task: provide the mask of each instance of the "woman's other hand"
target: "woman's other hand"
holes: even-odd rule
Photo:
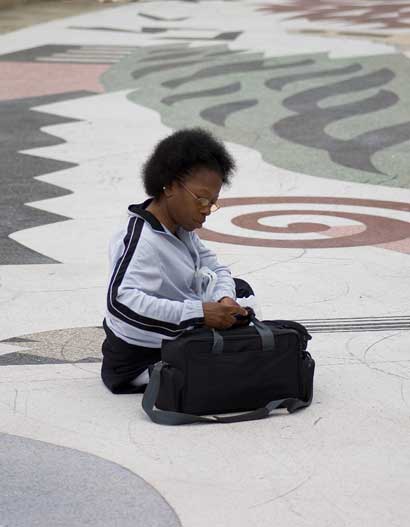
[[[204,319],[204,323],[206,327],[217,329],[226,329],[232,327],[237,321],[235,315],[247,316],[248,314],[245,308],[241,307],[236,301],[225,296],[220,302],[203,303]]]

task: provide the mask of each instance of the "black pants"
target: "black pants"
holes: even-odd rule
[[[104,383],[111,392],[116,394],[127,393],[142,393],[145,389],[145,385],[141,386],[135,386],[129,383],[150,366],[161,359],[161,348],[149,348],[130,344],[117,337],[108,327],[104,320],[103,325],[106,335],[106,337],[102,345],[102,350],[103,358],[101,372],[101,376]],[[250,285],[244,280],[238,278],[234,278],[237,298],[241,298],[248,297],[254,294]]]

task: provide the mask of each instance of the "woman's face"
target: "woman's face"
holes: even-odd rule
[[[197,168],[192,170],[188,176],[180,183],[175,180],[171,186],[172,194],[167,200],[169,213],[176,224],[183,227],[185,230],[192,231],[202,226],[210,212],[210,208],[217,200],[222,186],[222,182],[221,178],[217,172],[206,168]],[[206,207],[201,206],[194,195],[198,198],[205,198],[210,201],[210,205]]]

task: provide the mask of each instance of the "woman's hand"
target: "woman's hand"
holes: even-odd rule
[[[241,307],[239,303],[237,302],[232,298],[225,296],[217,302],[224,305]],[[239,320],[235,319],[235,321],[234,325],[237,326],[244,326],[249,324],[249,319],[247,310],[246,312],[242,312],[242,314],[244,313],[247,318],[243,320]]]
[[[224,297],[217,302],[224,305],[233,306],[239,306],[239,305],[234,299],[227,296]]]
[[[218,302],[203,303],[204,321],[205,326],[216,329],[227,329],[233,326],[237,321],[235,315],[247,316],[247,311],[238,304],[232,298],[225,297],[222,301]],[[229,299],[229,303],[223,301]]]

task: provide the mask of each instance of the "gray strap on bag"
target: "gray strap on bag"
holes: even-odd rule
[[[262,351],[267,352],[274,351],[275,345],[275,338],[273,333],[270,327],[264,324],[260,321],[253,315],[252,315],[250,319],[262,340]]]
[[[150,380],[143,397],[142,404],[143,409],[153,422],[158,424],[175,425],[198,423],[231,423],[266,418],[274,410],[280,408],[286,408],[290,414],[298,409],[310,405],[311,399],[307,402],[294,398],[290,398],[275,400],[268,403],[263,407],[256,410],[237,415],[224,417],[215,416],[207,417],[179,412],[159,410],[154,408],[159,393],[161,376],[161,371],[164,366],[164,362],[159,362],[155,364]]]
[[[250,319],[259,335],[261,339],[262,345],[262,351],[267,352],[272,352],[275,347],[275,338],[273,333],[269,326],[265,325],[260,321],[253,315]],[[213,340],[212,353],[218,354],[223,352],[224,344],[223,337],[214,329],[212,329],[213,336]]]

